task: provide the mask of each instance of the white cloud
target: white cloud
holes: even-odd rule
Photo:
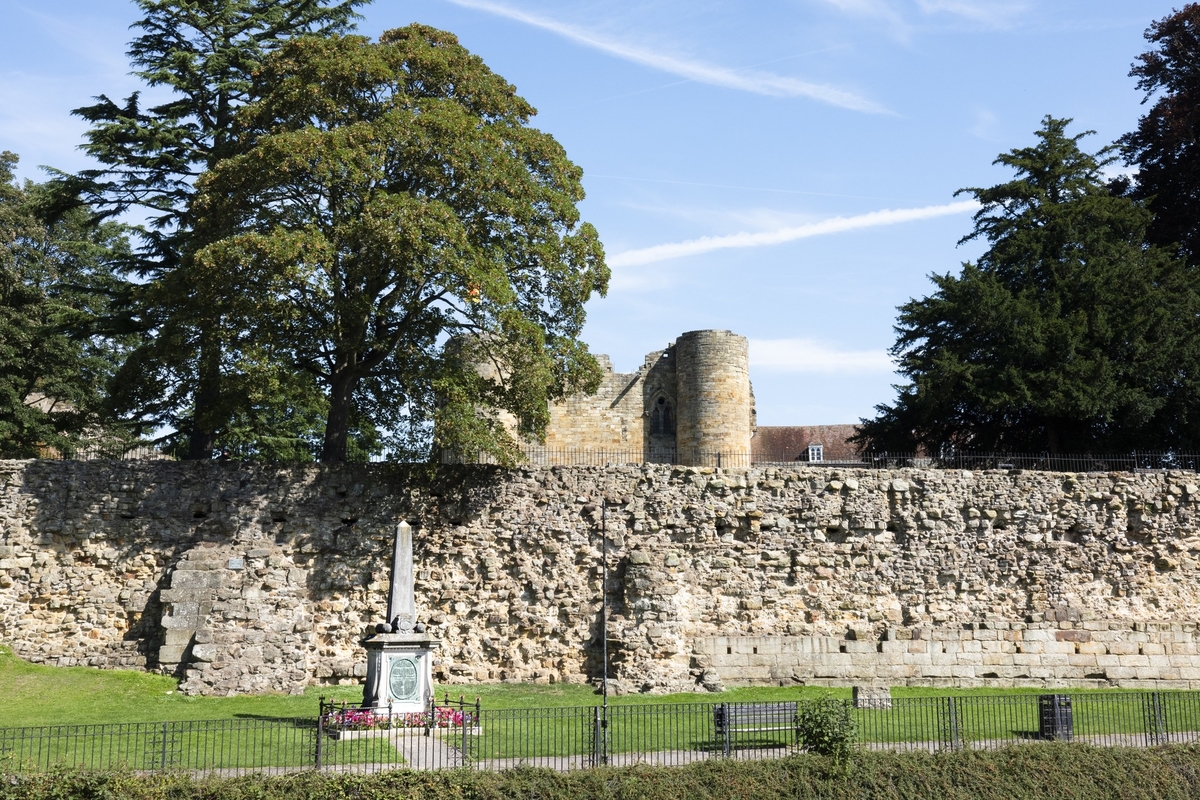
[[[708,236],[680,242],[668,243],[616,253],[607,258],[608,266],[616,268],[637,266],[724,249],[769,246],[817,236],[896,224],[974,211],[979,206],[974,200],[912,209],[888,209],[850,217],[835,217],[818,222],[757,232],[745,232],[722,236]]]
[[[890,113],[883,106],[853,93],[825,84],[814,83],[773,73],[749,69],[734,69],[677,56],[609,38],[595,32],[527,12],[490,0],[447,0],[456,5],[504,17],[548,31],[578,43],[623,59],[701,83],[776,97],[804,97],[851,110],[870,113]]]
[[[970,23],[996,29],[1008,28],[1028,9],[1029,4],[1023,0],[915,0],[915,4],[906,0],[824,0],[827,5],[833,6],[843,13],[887,24],[900,39],[907,40],[914,26],[914,11],[925,17],[944,15],[955,17]]]
[[[996,114],[987,108],[977,107],[974,114],[974,123],[969,130],[969,134],[986,141],[999,141],[998,132],[998,118]]]
[[[1015,18],[1026,11],[1028,4],[1014,0],[916,0],[919,7],[925,14],[946,13],[994,28],[1005,28],[1011,26]]]
[[[887,22],[899,28],[907,27],[904,19],[900,12],[895,8],[892,0],[824,0],[828,4],[834,6],[841,12],[852,15]]]
[[[757,369],[780,372],[840,374],[857,373],[891,373],[895,371],[895,365],[888,353],[882,350],[841,350],[829,344],[809,338],[791,338],[787,339],[751,339],[749,345],[751,366]]]

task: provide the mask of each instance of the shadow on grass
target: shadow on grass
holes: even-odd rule
[[[277,716],[272,715],[241,713],[235,713],[232,717],[236,719],[258,720],[260,721],[291,724],[297,728],[311,728],[315,729],[317,726],[317,720],[315,716],[311,718],[305,717]]]

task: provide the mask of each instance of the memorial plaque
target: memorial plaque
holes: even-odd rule
[[[409,658],[396,658],[391,661],[389,676],[389,689],[392,699],[399,702],[417,700],[420,682],[417,661]]]

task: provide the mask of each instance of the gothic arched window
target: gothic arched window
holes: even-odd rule
[[[671,402],[661,395],[653,404],[650,413],[650,434],[655,435],[675,435],[675,420]]]

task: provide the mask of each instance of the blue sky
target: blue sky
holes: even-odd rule
[[[686,330],[725,327],[749,337],[759,422],[765,425],[851,423],[894,397],[889,359],[896,305],[930,292],[929,274],[953,271],[980,252],[979,245],[955,246],[970,229],[970,211],[954,190],[997,183],[1009,175],[990,163],[999,152],[1029,143],[1044,114],[1075,118],[1075,130],[1094,129],[1093,150],[1133,128],[1143,108],[1128,67],[1145,46],[1143,31],[1179,3],[1153,0],[789,0],[750,3],[727,0],[564,0],[378,0],[365,8],[361,31],[371,34],[416,21],[452,31],[540,110],[534,124],[554,135],[585,173],[584,218],[598,227],[614,272],[609,296],[590,303],[585,339],[624,372]],[[137,88],[123,54],[138,10],[128,0],[0,0],[0,147],[21,155],[21,176],[40,179],[38,164],[73,170],[88,166],[78,147],[84,126],[68,112],[101,92],[121,98]]]

